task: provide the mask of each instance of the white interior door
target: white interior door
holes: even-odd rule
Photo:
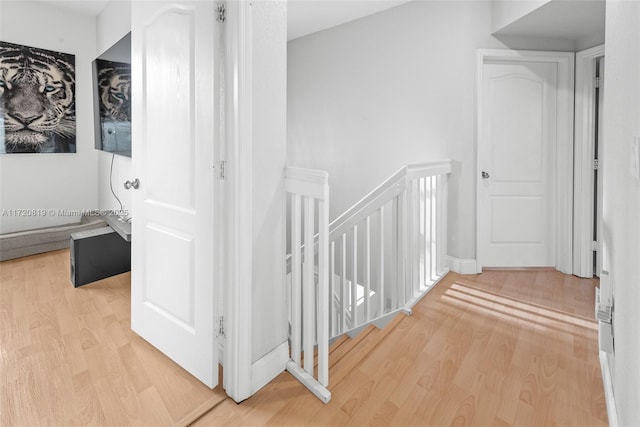
[[[218,381],[216,338],[214,325],[217,307],[214,289],[214,77],[214,10],[212,1],[178,1],[169,2],[132,1],[133,169],[140,181],[140,188],[134,193],[133,206],[132,255],[132,329],[209,387],[214,387]]]
[[[555,266],[555,157],[557,138],[557,64],[548,62],[497,60],[489,60],[482,63],[482,76],[480,98],[481,117],[478,151],[480,181],[478,188],[478,261],[482,267],[512,267]]]

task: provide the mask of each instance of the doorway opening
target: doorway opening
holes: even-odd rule
[[[603,124],[604,76],[605,54],[603,45],[576,53],[576,86],[575,109],[574,178],[573,274],[588,278],[599,275],[602,265],[602,174],[603,162],[602,153],[603,141],[602,136]]]
[[[552,267],[567,274],[572,274],[572,216],[573,182],[572,177],[573,155],[573,120],[574,54],[569,52],[541,52],[480,49],[478,59],[478,130],[477,227],[477,273],[481,272],[483,267]]]
[[[594,275],[599,277],[602,266],[602,203],[603,197],[602,174],[600,170],[603,122],[604,76],[604,57],[599,57],[594,61],[595,83],[595,89],[593,102],[595,111],[594,130],[594,149],[593,153],[594,159],[593,208],[593,239],[594,243],[593,260]]]

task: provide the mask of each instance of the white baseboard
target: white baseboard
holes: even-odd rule
[[[619,425],[616,406],[614,396],[608,353],[599,350],[599,355],[601,367],[605,398],[609,423],[610,427],[618,427]]]
[[[254,394],[286,369],[286,365],[289,359],[289,349],[288,342],[285,341],[273,350],[252,364],[251,369],[251,394]]]
[[[451,256],[447,256],[447,261],[450,271],[455,272],[461,274],[477,274],[477,264],[475,259],[462,259]]]

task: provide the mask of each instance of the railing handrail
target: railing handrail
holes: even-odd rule
[[[333,241],[347,230],[364,219],[374,211],[391,200],[403,191],[408,181],[419,178],[449,173],[451,172],[451,159],[437,161],[416,163],[403,165],[400,169],[347,210],[341,215],[329,224],[329,228],[330,232],[329,241]]]

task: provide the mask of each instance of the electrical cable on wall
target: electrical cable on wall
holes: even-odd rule
[[[115,154],[112,154],[112,157],[110,171],[110,188],[112,193],[118,202],[120,206],[120,210],[121,212],[125,209],[123,209],[123,205],[122,203],[114,191],[112,181],[113,169]]]

